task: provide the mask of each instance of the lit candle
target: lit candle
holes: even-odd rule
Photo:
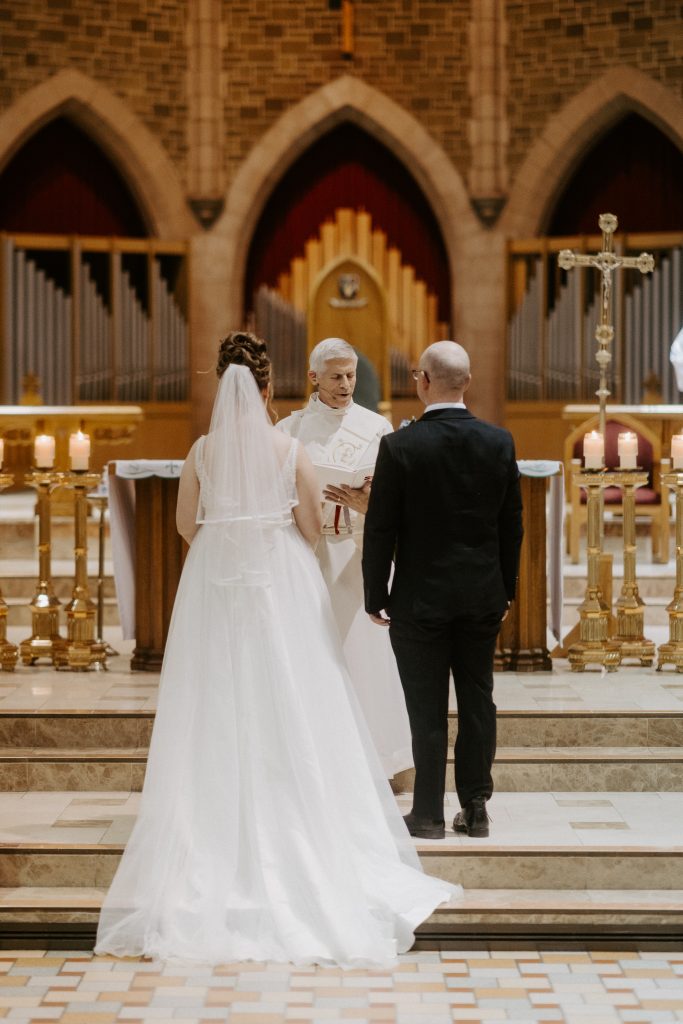
[[[671,444],[671,456],[674,469],[683,469],[683,433],[672,435]]]
[[[78,432],[70,435],[69,442],[69,454],[72,471],[88,470],[90,451],[90,437],[79,430]]]
[[[625,432],[618,435],[618,451],[620,468],[625,469],[635,469],[637,465],[638,443],[636,434],[632,432]]]
[[[41,435],[35,436],[34,447],[34,455],[35,463],[37,468],[50,468],[54,466],[55,452],[55,438],[49,435]]]
[[[587,469],[599,469],[603,468],[604,449],[604,439],[600,432],[594,430],[584,436],[584,443],[583,447],[584,457],[584,467]]]

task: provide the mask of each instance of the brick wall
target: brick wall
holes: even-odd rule
[[[511,177],[519,166],[531,144],[543,129],[549,116],[558,111],[569,99],[607,71],[618,65],[632,65],[683,96],[683,5],[670,0],[510,0],[507,4],[510,144],[508,155]]]
[[[419,119],[443,147],[463,175],[470,161],[467,137],[469,107],[467,87],[468,63],[468,25],[471,0],[358,0],[355,4],[355,51],[353,60],[344,60],[340,54],[341,12],[329,10],[326,0],[258,0],[225,0],[223,8],[227,44],[224,56],[225,83],[226,167],[229,177],[254,143],[288,106],[341,74],[354,74],[385,93]]]
[[[64,67],[73,67],[103,83],[128,104],[162,143],[183,174],[186,149],[185,42],[186,0],[39,0],[0,0],[0,107],[5,107],[29,89]]]
[[[467,181],[470,162],[468,127],[471,111],[468,88],[470,0],[355,0],[355,56],[349,61],[340,56],[341,12],[330,10],[326,0],[222,0],[225,187],[252,146],[290,105],[343,73],[356,75],[394,99],[424,124]],[[74,67],[107,85],[134,110],[169,153],[183,180],[187,180],[187,20],[188,0],[0,0],[0,108],[7,106],[28,89],[63,67]],[[507,0],[509,159],[510,180],[552,114],[595,78],[616,65],[631,64],[683,96],[683,3],[671,0]]]

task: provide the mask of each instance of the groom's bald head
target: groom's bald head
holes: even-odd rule
[[[460,400],[471,380],[469,355],[459,343],[447,339],[431,344],[423,353],[419,362],[419,368],[425,371],[429,379],[431,388],[430,401],[440,400]]]

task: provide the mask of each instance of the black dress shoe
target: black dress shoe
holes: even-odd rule
[[[430,839],[441,839],[445,838],[445,823],[436,821],[429,819],[420,819],[415,817],[412,812],[404,816],[404,821],[411,836],[419,838]]]
[[[466,834],[471,837],[482,838],[489,836],[489,817],[486,810],[486,801],[482,798],[475,798],[467,804],[456,815],[453,822],[453,828],[456,833]]]

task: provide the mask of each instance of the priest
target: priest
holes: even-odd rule
[[[372,475],[381,437],[393,429],[385,418],[352,402],[358,358],[353,348],[341,338],[328,338],[317,344],[310,354],[309,377],[315,389],[307,405],[277,424],[282,431],[301,442],[318,471],[325,504],[323,512],[323,533],[316,551],[329,592],[353,686],[388,779],[412,765],[411,740],[404,696],[387,632],[376,629],[365,614],[361,564],[364,519]]]

